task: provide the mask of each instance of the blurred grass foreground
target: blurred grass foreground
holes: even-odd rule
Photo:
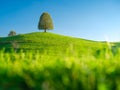
[[[35,33],[22,34],[14,36],[8,37],[1,37],[0,40],[0,90],[120,90],[120,49],[119,51],[120,44],[119,42],[113,43],[100,42],[77,38],[50,33],[34,32]]]
[[[94,55],[89,53],[84,55],[84,54],[79,55],[79,53],[74,53],[74,51],[66,51],[65,53],[61,52],[57,54],[52,53],[52,50],[51,52],[47,52],[47,51],[41,54],[40,51],[32,52],[33,51],[25,52],[22,51],[18,53],[13,52],[11,53],[5,53],[3,49],[0,52],[0,90],[120,90],[120,55],[119,51],[116,55],[114,55],[109,51],[103,52],[98,56],[99,55]]]

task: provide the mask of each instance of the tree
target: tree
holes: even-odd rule
[[[40,17],[40,19],[38,25],[38,29],[40,30],[44,30],[45,33],[46,31],[47,30],[52,30],[54,28],[52,19],[50,15],[48,14],[50,13],[44,12]]]
[[[13,31],[9,31],[11,32],[7,35],[10,36],[15,36],[16,34],[16,32],[12,30]]]

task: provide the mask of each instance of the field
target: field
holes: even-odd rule
[[[0,90],[120,90],[120,52],[119,48],[113,50],[112,48],[112,44],[119,45],[118,43],[114,43],[98,42],[88,40],[60,35],[49,33],[41,33],[35,32],[37,33],[33,33],[18,35],[17,36],[0,38],[0,50],[1,48],[0,55]],[[11,43],[15,43],[16,46],[15,46]]]

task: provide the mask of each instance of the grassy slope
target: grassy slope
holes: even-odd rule
[[[63,52],[69,49],[76,50],[79,52],[84,53],[88,52],[89,51],[93,52],[93,51],[104,47],[105,45],[105,43],[97,42],[83,39],[70,37],[56,34],[50,33],[34,32],[35,33],[23,34],[11,37],[5,37],[0,39],[0,49],[5,48],[11,48],[12,46],[10,42],[13,41],[17,41],[19,46],[19,48],[21,48],[25,50],[31,49],[36,50],[51,50],[52,52],[57,51],[61,51]]]
[[[38,51],[37,53],[33,52],[7,53],[2,52],[4,51],[0,51],[0,90],[53,90],[120,90],[120,59],[119,57],[120,53],[117,53],[114,57],[111,53],[107,52],[102,54],[106,57],[98,56],[100,57],[96,57],[95,58],[93,54],[97,49],[99,54],[99,50],[105,50],[103,49],[106,45],[106,43],[91,41],[78,38],[74,38],[50,33],[31,33],[29,34],[19,35],[12,37],[1,38],[0,43],[1,41],[0,48],[4,47],[8,48],[11,46],[9,42],[12,41],[18,41],[20,48],[25,48],[23,49],[29,48],[38,49],[51,50],[51,53],[57,52],[61,51],[63,53],[60,55],[53,56],[46,53],[40,54]],[[82,56],[81,57],[72,55],[67,53],[68,52],[63,52],[64,50],[77,51],[72,53],[82,54]]]

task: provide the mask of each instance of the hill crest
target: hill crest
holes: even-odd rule
[[[99,47],[104,45],[104,43],[88,40],[79,38],[73,38],[75,37],[66,36],[52,33],[36,32],[32,32],[34,33],[20,34],[15,36],[7,37],[0,38],[0,49],[5,48],[12,48],[13,46],[12,47],[12,42],[17,42],[17,43],[19,46],[19,48],[24,49],[36,49],[40,50],[43,49],[47,50],[45,49],[51,49],[52,47],[52,50],[65,50],[69,47],[71,46],[75,48],[73,49],[78,49],[82,50],[84,48],[86,50],[90,48],[93,49],[95,49]]]

